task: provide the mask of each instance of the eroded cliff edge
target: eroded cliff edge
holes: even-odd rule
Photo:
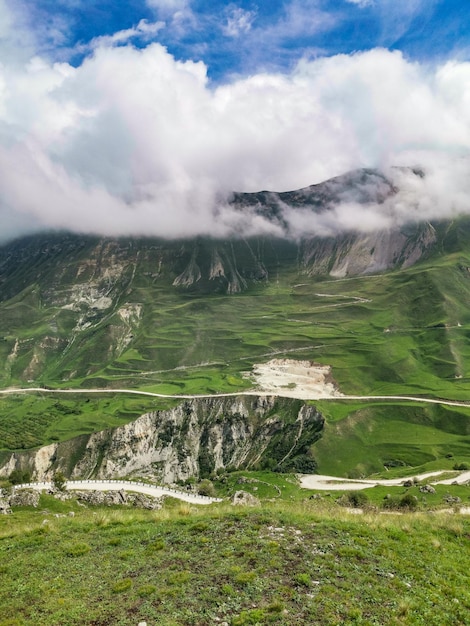
[[[206,476],[221,468],[266,468],[283,471],[314,472],[316,465],[310,447],[320,437],[324,424],[324,419],[317,409],[300,401],[272,396],[239,396],[231,398],[198,398],[185,401],[171,409],[147,413],[129,424],[46,446],[34,451],[12,453],[0,468],[0,476],[7,477],[15,469],[27,470],[35,481],[49,480],[58,469],[71,478],[117,478],[135,473],[151,475],[163,483],[172,483],[194,477]]]

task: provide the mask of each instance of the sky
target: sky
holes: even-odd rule
[[[468,0],[286,0],[217,2],[205,0],[0,0],[0,241],[42,229],[60,229],[111,235],[152,235],[174,237],[272,232],[272,226],[257,218],[235,215],[227,200],[231,191],[286,190],[301,188],[361,167],[378,168],[397,179],[401,192],[374,217],[374,206],[365,212],[351,202],[336,212],[337,220],[330,220],[330,234],[352,229],[390,228],[409,220],[445,218],[470,211],[470,15]],[[316,235],[319,227],[314,214],[293,215],[297,234]],[[427,174],[423,179],[390,168],[397,166],[421,166]]]

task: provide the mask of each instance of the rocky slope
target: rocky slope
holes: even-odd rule
[[[220,468],[268,467],[272,469],[309,472],[315,470],[315,462],[311,454],[311,446],[321,435],[324,419],[315,408],[298,401],[266,397],[251,397],[242,396],[233,398],[196,399],[183,402],[173,409],[145,414],[128,425],[76,438],[66,442],[45,446],[36,451],[12,454],[0,468],[0,477],[8,477],[14,469],[30,472],[34,480],[49,480],[57,469],[72,478],[114,478],[127,476],[134,473],[151,475],[164,483],[172,483],[192,477],[206,476]]]
[[[320,184],[290,192],[235,193],[230,201],[231,208],[243,215],[256,215],[277,228],[278,236],[233,237],[224,241],[200,237],[194,240],[170,241],[154,239],[110,239],[67,234],[39,235],[12,242],[0,248],[0,300],[12,298],[23,290],[47,281],[49,289],[40,294],[46,301],[61,302],[73,310],[89,307],[95,310],[110,310],[116,290],[125,291],[137,280],[147,279],[179,288],[207,292],[237,293],[246,289],[252,284],[272,280],[280,266],[291,265],[301,274],[355,275],[411,265],[429,251],[436,242],[436,232],[428,223],[363,233],[360,222],[347,233],[333,237],[315,236],[315,229],[309,229],[305,236],[290,232],[285,212],[296,211],[304,219],[317,215],[326,215],[343,203],[353,203],[379,209],[397,191],[391,181],[377,170],[364,169],[351,172]]]
[[[167,241],[149,238],[131,239],[114,239],[58,233],[37,235],[0,246],[0,384],[6,386],[20,382],[62,382],[91,377],[112,364],[113,376],[121,367],[119,359],[131,351],[138,353],[135,371],[168,369],[218,359],[208,350],[202,350],[200,358],[188,357],[187,345],[179,351],[165,350],[166,342],[149,340],[161,323],[161,312],[170,298],[187,302],[196,296],[232,295],[244,292],[257,294],[278,285],[289,288],[310,279],[327,276],[342,278],[408,267],[446,248],[459,249],[458,229],[449,225],[421,223],[399,228],[365,233],[354,231],[334,237],[291,237],[287,231],[279,238],[264,236],[218,240],[207,238],[179,241]],[[360,170],[305,189],[278,194],[267,192],[234,195],[231,201],[237,211],[257,214],[283,228],[285,207],[310,215],[325,214],[346,199],[371,206],[383,207],[385,201],[397,191],[384,175],[374,170]],[[468,241],[469,224],[462,231]],[[93,386],[99,386],[101,381],[93,380]]]

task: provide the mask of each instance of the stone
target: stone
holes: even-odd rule
[[[456,504],[461,503],[461,498],[457,496],[453,496],[449,494],[447,494],[443,496],[443,499],[446,503],[451,504]]]
[[[153,497],[138,493],[127,496],[130,503],[135,507],[150,510],[157,510],[162,508],[162,498],[153,498]]]
[[[22,489],[13,491],[9,499],[9,503],[11,507],[18,506],[28,506],[37,507],[39,503],[40,496],[40,492],[36,490],[30,489]]]
[[[437,493],[436,492],[435,488],[431,485],[424,485],[419,487],[419,491],[423,493],[433,494]]]
[[[143,508],[149,510],[156,510],[162,508],[162,499],[140,494],[127,493],[123,490],[117,491],[109,491],[105,492],[96,490],[90,491],[79,491],[75,492],[77,499],[81,504],[86,503],[92,505],[104,505],[108,506],[119,505],[132,505],[138,508]]]
[[[74,497],[73,496],[72,492],[66,491],[50,490],[49,493],[55,497],[53,498],[63,501],[69,500]]]
[[[232,505],[249,506],[256,506],[260,504],[260,500],[251,494],[245,491],[240,490],[235,493],[232,498]]]
[[[0,498],[0,515],[5,515],[10,514],[12,513],[11,508],[8,502],[2,498]]]

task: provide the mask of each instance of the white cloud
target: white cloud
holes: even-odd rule
[[[171,14],[188,9],[191,3],[190,0],[146,0],[146,4],[151,8],[156,9],[167,14]]]
[[[239,7],[236,7],[231,9],[228,15],[226,23],[223,28],[223,32],[228,36],[233,37],[237,37],[244,33],[246,33],[250,31],[254,20],[256,16],[256,12],[252,11],[246,11]]]
[[[337,17],[331,12],[322,9],[321,3],[317,0],[290,0],[284,7],[284,14],[272,27],[257,31],[260,36],[261,40],[267,39],[280,40],[293,39],[307,35],[311,36],[321,32],[328,31],[337,24]]]
[[[360,9],[372,6],[375,4],[375,0],[346,0],[348,3],[357,5]]]
[[[132,40],[137,38],[145,41],[153,38],[165,25],[165,23],[160,21],[152,22],[142,18],[136,26],[119,31],[111,35],[105,36],[100,36],[92,39],[90,43],[81,47],[83,51],[107,46],[122,45]]]
[[[162,46],[154,43],[143,49],[109,45],[134,35],[127,33],[96,43],[94,53],[76,68],[35,57],[25,62],[13,55],[0,68],[0,214],[4,237],[16,233],[26,224],[112,234],[153,234],[171,237],[210,232],[219,235],[235,230],[246,234],[265,229],[278,232],[278,227],[236,213],[219,198],[232,190],[249,191],[268,189],[280,191],[299,188],[361,166],[422,165],[429,174],[424,180],[394,171],[393,175],[404,190],[384,206],[361,206],[347,200],[328,215],[318,216],[285,209],[293,233],[326,233],[353,227],[368,230],[409,220],[470,212],[469,196],[470,112],[470,63],[451,62],[434,69],[407,61],[400,53],[377,49],[365,53],[302,61],[290,74],[259,74],[214,88],[209,85],[203,63],[176,61]],[[155,27],[142,22],[135,31]]]
[[[191,7],[191,0],[146,0],[147,5],[154,10],[159,19],[164,20],[167,26],[173,30],[175,35],[184,35],[186,31],[195,29],[197,25],[197,18]]]
[[[415,20],[419,20],[419,24],[425,22],[427,16],[432,14],[436,5],[441,0],[375,0],[374,6],[377,11],[380,20],[381,28],[381,34],[380,39],[381,45],[390,47],[394,44],[411,29],[416,25]]]

